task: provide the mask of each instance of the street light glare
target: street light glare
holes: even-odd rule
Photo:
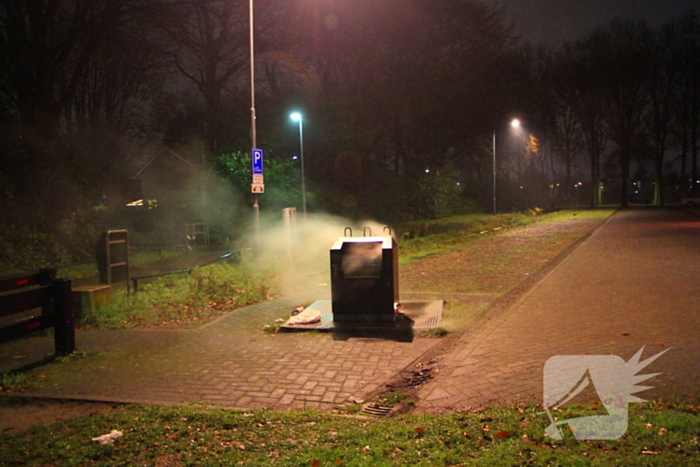
[[[300,157],[301,167],[302,195],[302,199],[304,220],[306,221],[307,214],[306,197],[305,175],[304,160],[304,154],[303,131],[303,123],[302,116],[300,112],[293,112],[290,116],[292,120],[298,122],[299,126]]]
[[[520,128],[521,124],[520,120],[516,118],[512,120],[511,125],[514,128]]]

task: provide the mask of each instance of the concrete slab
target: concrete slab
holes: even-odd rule
[[[439,327],[441,320],[443,311],[444,301],[440,300],[420,301],[422,300],[408,300],[401,302],[401,312],[414,322],[413,327],[414,330],[426,330]],[[332,302],[329,300],[318,300],[306,308],[308,310],[314,310],[320,312],[321,316],[321,321],[317,323],[305,324],[293,324],[288,321],[281,325],[281,329],[285,331],[314,331],[329,332],[336,328],[333,322]]]

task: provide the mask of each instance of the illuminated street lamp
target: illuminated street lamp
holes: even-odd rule
[[[497,178],[496,153],[496,131],[494,128],[493,135],[493,190],[493,215],[496,215],[497,211],[497,206],[496,183]],[[511,121],[511,127],[515,129],[519,129],[521,125],[520,120],[516,118]]]
[[[301,163],[301,170],[302,192],[302,199],[304,221],[307,217],[306,199],[305,178],[304,156],[303,133],[303,119],[301,113],[297,112],[293,112],[290,116],[293,121],[297,121],[299,124],[300,155]]]

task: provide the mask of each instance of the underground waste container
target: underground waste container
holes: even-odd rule
[[[341,237],[335,242],[330,251],[332,305],[333,319],[335,327],[344,329],[382,327],[393,326],[398,317],[397,306],[399,297],[398,290],[398,249],[394,237]]]

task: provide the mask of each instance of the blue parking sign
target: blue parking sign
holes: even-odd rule
[[[263,175],[263,150],[254,148],[251,150],[252,158],[252,162],[253,174],[258,174]]]

